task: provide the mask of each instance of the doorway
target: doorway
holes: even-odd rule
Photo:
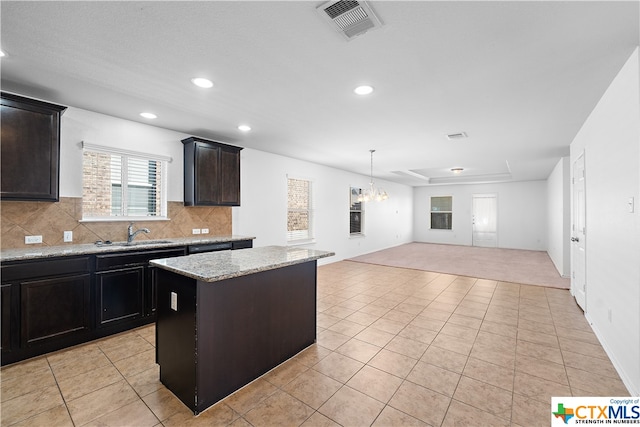
[[[472,209],[472,245],[482,247],[497,247],[497,194],[473,194]]]
[[[586,312],[586,211],[585,188],[585,170],[584,151],[573,164],[572,184],[573,206],[571,246],[572,269],[571,280],[571,291],[578,305]]]

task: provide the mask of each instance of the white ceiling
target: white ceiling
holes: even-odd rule
[[[80,2],[19,2],[0,1],[2,61],[2,90],[142,122],[139,112],[151,111],[159,115],[152,125],[369,175],[369,149],[375,149],[374,176],[411,185],[432,185],[458,179],[467,182],[546,179],[560,157],[568,155],[570,142],[639,41],[639,1],[535,1],[531,2],[385,1],[369,2],[385,25],[347,42],[315,12],[322,1]],[[216,85],[210,90],[196,88],[189,80],[197,75],[210,78]],[[367,83],[376,88],[367,98],[353,94],[355,86]],[[467,132],[466,140],[448,141],[447,133]],[[254,129],[244,134],[235,128],[244,122]],[[454,177],[450,168],[463,167],[465,172]]]

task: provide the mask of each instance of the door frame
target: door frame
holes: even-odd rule
[[[570,290],[579,307],[585,312],[587,311],[587,274],[586,231],[587,227],[586,220],[586,155],[584,149],[575,159],[571,164],[571,228],[570,232],[571,236],[571,283]],[[582,231],[577,230],[578,214],[576,207],[577,203],[576,185],[575,180],[576,177],[575,166],[581,160],[583,174],[582,178],[583,186],[583,196],[581,202],[582,206],[581,208],[584,216],[583,220],[584,222]],[[578,290],[579,285],[576,280],[576,258],[580,245],[584,253],[584,259],[582,263],[584,271],[580,272],[583,278],[582,292]],[[580,292],[584,295],[579,295]]]
[[[498,229],[498,221],[499,217],[498,212],[498,193],[497,192],[493,193],[482,193],[472,194],[471,209],[471,229],[472,233],[471,240],[471,246],[477,246],[473,243],[475,242],[474,236],[475,232],[475,217],[474,202],[475,198],[492,198],[495,200],[496,208],[496,216],[495,245],[494,247],[499,247],[498,242],[499,242]],[[478,247],[483,247],[482,245]]]

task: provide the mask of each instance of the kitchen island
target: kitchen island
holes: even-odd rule
[[[151,261],[151,265],[158,268],[155,278],[157,286],[156,350],[161,382],[197,415],[204,410],[314,343],[316,339],[316,295],[317,259],[335,255],[331,252],[299,248],[271,246],[265,247],[199,254]]]

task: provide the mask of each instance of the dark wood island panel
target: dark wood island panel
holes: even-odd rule
[[[315,260],[213,282],[205,282],[166,270],[159,269],[156,276],[158,288],[157,347],[157,360],[160,366],[160,381],[186,405],[197,414],[288,359],[316,341],[316,260]],[[171,308],[172,292],[177,300],[177,311]]]

